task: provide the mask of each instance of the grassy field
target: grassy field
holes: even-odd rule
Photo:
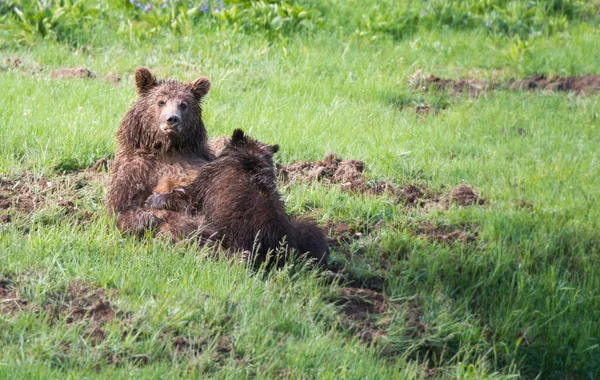
[[[399,35],[363,25],[370,3],[329,1],[311,6],[322,13],[313,31],[245,32],[233,25],[202,21],[178,32],[165,31],[143,38],[130,32],[129,37],[101,23],[70,40],[52,36],[25,35],[10,27],[0,31],[0,378],[170,378],[174,377],[259,378],[529,378],[600,379],[600,129],[599,95],[563,92],[514,90],[505,85],[478,96],[411,87],[415,72],[453,79],[474,78],[503,84],[538,73],[566,76],[600,73],[600,30],[593,19],[573,19],[561,31],[526,35],[444,25],[444,21]],[[291,213],[312,215],[340,241],[333,249],[331,268],[344,274],[332,283],[330,274],[295,266],[268,273],[250,271],[246,264],[213,256],[209,251],[150,237],[141,240],[121,235],[104,209],[108,172],[89,169],[99,159],[114,157],[116,128],[135,96],[132,73],[139,65],[151,68],[158,76],[190,81],[205,74],[214,85],[203,107],[209,136],[229,135],[237,127],[265,142],[281,144],[278,164],[321,160],[328,152],[365,162],[367,182],[388,181],[400,188],[411,184],[423,192],[415,204],[393,194],[348,193],[341,185],[315,181],[281,181],[280,188]],[[86,66],[96,77],[77,79],[55,77],[54,70]],[[468,185],[482,200],[471,205],[452,200],[458,185]],[[111,72],[122,79],[116,84],[104,77]],[[384,1],[376,5],[383,11],[394,2]]]

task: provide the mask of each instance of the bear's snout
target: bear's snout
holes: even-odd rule
[[[172,114],[167,116],[166,121],[170,126],[177,126],[180,122],[181,120],[179,116],[175,114]]]
[[[165,109],[162,114],[162,119],[163,121],[160,126],[161,130],[166,133],[177,133],[181,131],[182,121],[182,117],[179,111],[176,107],[168,107],[171,109]]]

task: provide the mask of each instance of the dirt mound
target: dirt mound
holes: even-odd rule
[[[370,180],[366,177],[364,172],[365,168],[364,162],[357,160],[343,160],[333,153],[328,153],[322,161],[300,161],[286,166],[280,165],[277,167],[280,178],[287,181],[318,181],[330,184],[336,184],[340,185],[342,190],[358,193],[380,195],[387,192],[394,193],[395,189],[391,183],[383,181],[376,181]]]
[[[379,323],[372,317],[380,316],[388,311],[388,306],[383,293],[368,289],[347,287],[341,289],[341,292],[336,302],[339,305],[342,316],[342,324],[351,330],[360,337],[363,342],[369,343],[379,338],[387,335],[385,330],[389,322],[384,320]]]
[[[475,193],[473,189],[466,185],[461,185],[452,190],[449,194],[432,191],[426,187],[411,184],[399,185],[386,181],[377,181],[369,179],[365,173],[365,165],[362,161],[349,159],[343,160],[333,153],[328,153],[322,161],[301,161],[285,165],[277,165],[279,178],[285,181],[293,181],[310,182],[315,181],[330,185],[337,185],[343,191],[362,194],[379,196],[385,194],[392,195],[397,203],[402,204],[406,207],[421,207],[426,210],[434,208],[447,208],[452,202],[461,206],[482,205],[486,203],[484,198]]]
[[[414,89],[418,89],[422,91],[435,90],[450,91],[455,95],[461,95],[467,93],[471,96],[475,97],[483,94],[490,90],[494,89],[496,86],[484,80],[474,79],[463,79],[455,80],[442,78],[432,75],[423,75],[419,70],[416,73],[408,78],[409,85]]]
[[[477,205],[484,205],[486,201],[485,198],[481,197],[475,193],[473,189],[467,185],[460,185],[452,190],[450,200],[462,206]]]
[[[39,197],[34,192],[31,187],[27,183],[28,177],[16,182],[11,182],[0,178],[0,210],[14,209],[22,213],[28,213],[36,209],[40,201]],[[43,182],[44,181],[41,177],[39,181]],[[6,220],[10,222],[10,217]]]
[[[554,91],[573,92],[576,94],[582,94],[586,95],[596,93],[600,91],[600,75],[596,75],[588,74],[581,76],[562,77],[556,76],[549,78],[542,74],[537,74],[521,80],[512,80],[510,86],[513,89],[518,90],[541,91]]]
[[[511,79],[506,82],[501,82],[493,83],[485,80],[466,78],[456,80],[438,77],[433,75],[424,75],[418,71],[407,79],[409,84],[413,89],[424,91],[432,90],[447,91],[451,92],[455,95],[461,95],[466,93],[474,97],[479,96],[489,91],[501,88],[509,88],[515,90],[572,92],[579,95],[587,95],[600,92],[600,75],[588,74],[582,76],[560,77],[558,76],[548,77],[544,74],[536,74],[521,80]]]
[[[56,70],[51,73],[51,77],[55,79],[70,79],[68,78],[75,79],[94,78],[97,76],[83,65],[82,67],[78,68],[68,68]]]

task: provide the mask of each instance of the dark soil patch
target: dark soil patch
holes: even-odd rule
[[[94,213],[80,207],[85,197],[81,190],[94,182],[104,183],[107,179],[108,164],[106,159],[100,159],[91,168],[49,178],[36,176],[29,172],[25,172],[19,177],[14,179],[0,178],[0,223],[10,223],[15,214],[27,214],[49,206],[57,206],[64,210],[64,214],[74,216],[80,221],[88,221],[94,217]]]
[[[556,76],[549,78],[542,74],[537,74],[521,80],[511,80],[510,87],[516,90],[543,91],[550,91],[573,92],[577,94],[589,95],[600,91],[600,75],[596,75],[588,74],[581,76],[562,77]]]
[[[90,324],[91,334],[98,336],[99,332],[94,332],[95,329],[100,327],[107,322],[111,321],[117,316],[119,312],[110,302],[103,289],[94,287],[89,284],[82,282],[75,282],[68,285],[64,291],[51,294],[48,299],[41,305],[43,309],[50,317],[49,322],[53,323],[58,320],[64,318],[67,325],[79,322],[85,322]]]
[[[376,318],[381,319],[380,317],[388,311],[388,305],[382,292],[366,289],[346,287],[341,289],[341,293],[335,301],[339,306],[342,317],[342,325],[352,331],[360,337],[363,342],[370,343],[379,338],[387,335],[385,329],[389,323],[384,320],[377,323]]]
[[[123,317],[124,314],[114,307],[102,288],[98,288],[84,282],[73,282],[69,284],[61,291],[49,293],[45,298],[28,299],[23,296],[30,285],[28,280],[29,274],[23,274],[14,280],[4,277],[0,277],[0,314],[8,314],[13,315],[22,310],[35,313],[46,318],[49,324],[53,324],[60,320],[64,320],[68,326],[77,323],[85,323],[87,328],[84,334],[93,341],[103,340],[105,335],[102,326],[118,317]]]
[[[7,278],[0,277],[0,314],[7,314],[11,315],[15,314],[24,308],[28,304],[27,300],[20,298],[17,293],[15,288],[14,283],[11,279]]]
[[[467,93],[472,97],[476,97],[484,94],[490,91],[502,88],[509,88],[515,90],[567,92],[572,92],[578,95],[588,95],[600,92],[600,75],[588,74],[582,76],[560,77],[558,76],[548,77],[544,74],[536,74],[521,80],[512,79],[502,83],[498,82],[496,83],[484,80],[465,78],[456,80],[438,77],[433,75],[423,75],[418,71],[408,78],[409,85],[414,89],[425,91],[431,90],[451,92],[454,95],[458,96]]]
[[[0,210],[14,209],[19,212],[24,213],[28,213],[36,209],[40,201],[39,197],[32,191],[32,187],[26,182],[32,178],[26,178],[25,176],[20,180],[15,182],[11,182],[0,178]]]
[[[175,337],[172,343],[174,348],[177,353],[186,354],[191,354],[196,355],[202,353],[206,347],[208,342],[204,338],[192,339],[188,339],[181,337]]]
[[[461,206],[478,205],[485,205],[486,199],[480,196],[469,185],[459,185],[449,193],[435,192],[425,187],[412,184],[399,185],[386,181],[377,181],[368,179],[365,173],[365,166],[363,162],[358,160],[343,160],[332,153],[328,153],[322,161],[301,161],[277,167],[280,179],[292,182],[297,181],[308,182],[315,181],[330,185],[337,185],[343,191],[354,193],[378,196],[386,194],[392,196],[397,203],[402,204],[406,207],[421,207],[427,210],[433,208],[447,208],[452,202]],[[343,236],[347,231],[343,231],[343,226],[338,226],[330,233],[335,237]]]
[[[112,321],[116,315],[117,311],[108,300],[103,289],[92,288],[89,284],[83,283],[73,283],[68,286],[65,300],[68,304],[68,308],[62,310],[67,312],[67,317],[66,322],[71,323],[88,319],[97,323],[103,323]]]
[[[477,205],[484,205],[486,202],[485,198],[479,196],[470,186],[466,185],[460,185],[452,190],[450,199],[457,204],[462,206]]]
[[[78,68],[68,68],[56,70],[51,73],[51,77],[55,79],[77,79],[94,78],[97,76],[83,65],[82,67]]]

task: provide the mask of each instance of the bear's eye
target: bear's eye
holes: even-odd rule
[[[160,100],[159,102],[158,100],[158,106],[162,107],[163,106],[165,105],[165,101]]]
[[[184,102],[183,104],[182,102],[180,106],[182,111],[185,111],[186,110],[188,106],[187,103]]]

